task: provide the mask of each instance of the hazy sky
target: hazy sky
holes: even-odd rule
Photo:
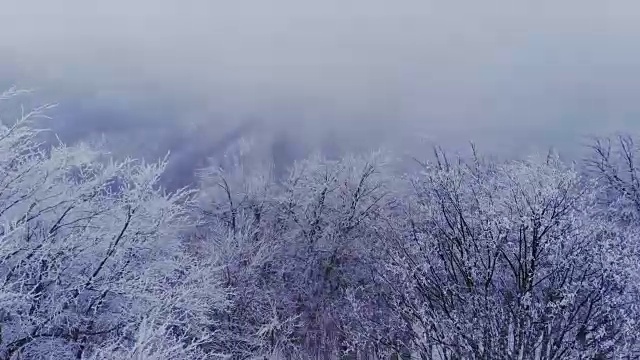
[[[198,129],[199,142],[226,131],[243,120],[256,119],[276,129],[286,129],[298,139],[317,140],[330,131],[341,134],[347,144],[415,144],[422,136],[454,148],[472,139],[491,151],[514,152],[551,144],[568,148],[580,141],[579,135],[640,130],[640,4],[635,0],[485,0],[481,1],[433,0],[314,0],[227,0],[120,0],[98,1],[74,0],[0,0],[0,75],[7,81],[44,88],[43,93],[70,109],[59,121],[85,128],[130,128],[147,135],[139,139],[152,143],[157,129]]]

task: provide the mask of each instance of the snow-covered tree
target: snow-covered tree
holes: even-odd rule
[[[105,348],[136,354],[147,351],[166,359],[167,351],[191,349],[202,351],[211,335],[212,311],[225,306],[226,294],[217,286],[214,269],[202,269],[198,263],[193,264],[181,241],[181,233],[193,225],[190,213],[192,193],[183,190],[168,194],[157,184],[166,162],[151,164],[133,160],[111,161],[104,153],[86,146],[45,145],[39,142],[39,132],[29,122],[46,108],[39,108],[32,112],[23,112],[18,121],[0,126],[0,359],[74,358],[101,357]],[[7,92],[5,98],[15,95]]]
[[[386,161],[379,155],[368,157],[347,156],[337,161],[328,161],[318,157],[296,164],[292,170],[289,179],[283,185],[283,190],[279,198],[279,212],[286,231],[282,236],[285,242],[281,270],[284,279],[283,288],[289,291],[289,307],[295,310],[305,325],[306,347],[316,349],[318,354],[329,353],[337,346],[340,353],[353,353],[355,344],[362,340],[349,308],[349,296],[356,296],[368,302],[375,299],[375,289],[372,285],[371,262],[374,258],[372,236],[379,218],[380,211],[385,205],[387,190],[382,172]]]
[[[491,161],[475,156],[472,161],[449,162],[440,152],[436,161],[424,164],[422,173],[411,178],[412,190],[405,198],[407,222],[397,219],[389,225],[392,229],[384,240],[388,244],[389,258],[381,281],[391,289],[388,301],[406,325],[411,338],[407,346],[425,359],[493,359],[497,358],[546,359],[606,358],[629,356],[636,350],[638,311],[637,250],[630,251],[629,243],[637,238],[638,232],[618,227],[601,216],[598,203],[599,187],[596,181],[582,178],[574,168],[563,163],[554,155],[510,162]]]
[[[607,138],[596,138],[590,146],[591,153],[586,160],[587,169],[590,174],[599,179],[602,190],[601,199],[605,208],[609,207],[614,211],[613,216],[627,224],[637,223],[640,218],[640,149],[631,135],[618,135],[615,139]]]
[[[97,146],[51,143],[50,133],[39,130],[31,122],[49,108],[44,106],[0,126],[0,359],[369,359],[381,358],[464,359],[598,359],[639,357],[640,240],[640,187],[636,147],[631,137],[597,141],[587,164],[591,172],[582,172],[553,154],[516,161],[495,161],[473,153],[471,158],[450,160],[440,149],[433,160],[419,164],[419,170],[401,174],[382,153],[329,160],[317,155],[291,165],[289,173],[277,172],[243,140],[199,175],[199,189],[167,192],[160,186],[167,159],[153,163],[130,159],[114,160]],[[1,95],[0,100],[13,98],[21,93],[12,90]]]
[[[225,253],[225,274],[235,295],[233,324],[263,335],[261,346],[293,357],[326,355],[335,352],[346,353],[361,338],[358,327],[352,321],[348,296],[355,294],[374,293],[368,263],[373,258],[366,234],[373,229],[386,193],[379,171],[382,164],[382,157],[346,157],[339,161],[327,161],[318,156],[296,163],[284,181],[276,181],[268,167],[258,171],[256,166],[247,166],[252,160],[235,152],[236,157],[228,155],[228,159],[236,160],[205,170],[201,178],[201,203],[204,219],[208,224],[200,237],[214,239],[207,242],[218,254]]]

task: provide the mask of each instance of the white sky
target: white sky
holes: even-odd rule
[[[215,129],[250,116],[288,129],[304,138],[330,129],[341,131],[356,142],[374,138],[409,144],[422,135],[454,147],[471,139],[492,150],[519,151],[527,147],[578,142],[581,134],[640,129],[640,47],[640,2],[627,0],[468,0],[387,0],[262,0],[121,0],[99,1],[75,0],[0,0],[0,61],[17,65],[27,83],[53,87],[58,94],[101,91],[109,102],[124,103],[175,95],[176,103],[190,97],[204,102],[187,117]],[[158,119],[180,122],[186,119]]]

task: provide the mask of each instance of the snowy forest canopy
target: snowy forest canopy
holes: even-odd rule
[[[317,155],[295,163],[283,174],[241,143],[198,173],[196,187],[166,191],[160,180],[168,161],[117,160],[96,146],[45,143],[51,136],[38,129],[34,120],[46,114],[47,106],[23,112],[15,122],[4,119],[0,135],[0,359],[588,359],[634,359],[640,357],[639,257],[640,149],[631,136],[593,140],[588,158],[579,163],[565,163],[554,153],[507,161],[493,159],[472,148],[468,157],[452,156],[438,148],[433,156],[417,156],[411,167],[384,152],[327,159]],[[1,95],[6,100],[20,94],[11,90]]]

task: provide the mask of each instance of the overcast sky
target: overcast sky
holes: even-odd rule
[[[331,131],[342,135],[342,141],[375,146],[382,144],[414,144],[422,137],[454,148],[472,139],[489,150],[510,153],[553,144],[565,149],[579,143],[581,135],[640,130],[640,4],[635,0],[484,0],[480,1],[430,0],[260,0],[120,0],[98,1],[74,0],[0,0],[0,83],[16,82],[20,85],[40,87],[46,95],[71,109],[57,120],[98,130],[116,125],[128,129],[186,129],[196,123],[199,135],[223,133],[246,119],[259,120],[275,129],[287,129],[299,139],[316,140]]]

